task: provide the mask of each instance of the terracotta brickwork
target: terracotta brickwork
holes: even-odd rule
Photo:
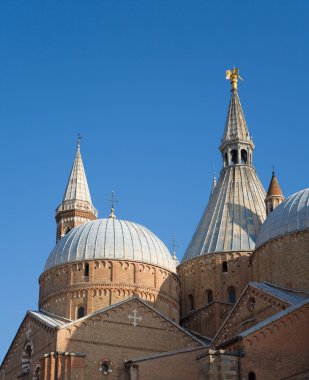
[[[181,283],[181,299],[182,311],[181,320],[187,320],[187,326],[194,327],[195,331],[210,337],[214,335],[214,330],[218,328],[222,322],[227,316],[232,304],[237,300],[252,276],[249,262],[250,252],[230,252],[228,253],[217,253],[204,255],[191,260],[180,265],[178,269]],[[213,301],[221,303],[222,306],[217,306],[219,313],[215,313],[209,318],[209,314],[204,307]],[[193,321],[190,325],[191,315],[198,311],[200,322],[200,328]],[[210,325],[208,325],[209,319],[215,319]],[[234,300],[232,300],[231,293],[235,295]]]
[[[95,260],[87,262],[72,263],[56,267],[43,273],[39,279],[40,287],[40,297],[39,304],[42,309],[70,319],[76,319],[78,308],[83,307],[86,315],[116,303],[126,298],[136,295],[148,302],[174,321],[179,321],[179,292],[180,284],[177,276],[166,270],[156,266],[135,262],[115,260]]]
[[[55,351],[56,339],[56,335],[55,330],[41,323],[34,318],[28,315],[22,323],[3,362],[1,369],[1,380],[14,380],[21,376],[27,379],[32,380],[35,372],[41,369],[41,364],[40,359],[47,352]],[[27,372],[29,373],[28,377],[22,376],[23,372]]]
[[[286,288],[309,291],[309,262],[308,258],[309,246],[309,230],[305,230],[289,234],[272,240],[266,243],[257,249],[252,257],[253,277],[254,281],[267,281]]]
[[[176,380],[205,379],[199,377],[199,364],[195,358],[207,350],[199,348],[197,349],[189,350],[185,349],[179,352],[166,353],[166,354],[148,357],[145,359],[133,361],[129,366],[128,364],[130,376],[128,380],[156,380],[160,379],[169,380]]]
[[[229,315],[227,319],[222,325],[213,343],[217,346],[223,342],[233,338],[242,332],[283,310],[284,310],[291,305],[281,299],[266,293],[249,285],[245,292],[233,310]]]
[[[126,361],[136,358],[148,356],[181,349],[192,349],[202,347],[199,342],[163,318],[155,312],[137,300],[129,300],[128,302],[105,311],[99,312],[94,316],[77,321],[66,328],[59,331],[57,339],[57,350],[68,352],[88,352],[85,361],[85,379],[97,380],[103,378],[99,370],[99,364],[102,359],[107,359],[113,363],[113,370],[107,379],[129,379],[129,368],[125,365]],[[156,373],[151,374],[137,378],[140,380],[151,379]],[[137,318],[136,325],[134,325],[134,310]],[[175,367],[169,369],[175,373]],[[192,358],[193,366],[196,361]]]
[[[241,374],[247,379],[249,372],[254,372],[257,379],[270,380],[279,379],[277,380],[292,379],[304,380],[308,378],[309,348],[308,350],[309,332],[308,326],[309,310],[308,304],[249,334],[238,343],[224,348],[232,350],[239,350],[245,354],[240,361]]]
[[[226,303],[216,302],[212,302],[200,309],[189,314],[181,320],[181,324],[186,328],[191,331],[197,332],[202,335],[208,337],[213,337],[219,329],[231,309],[232,309],[233,305]]]
[[[76,227],[88,221],[97,219],[97,216],[90,211],[79,209],[72,209],[70,210],[61,211],[56,214],[57,229],[56,236],[57,241],[61,239],[64,236],[71,230]]]
[[[195,378],[198,380],[212,379],[210,380],[239,380],[239,355],[222,350],[210,350],[205,354],[203,354],[197,357],[199,366],[199,376]],[[246,377],[241,379],[247,379]]]

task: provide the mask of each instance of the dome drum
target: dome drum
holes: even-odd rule
[[[95,260],[79,262],[74,262],[55,267],[43,273],[40,278],[40,308],[70,319],[76,319],[78,307],[83,307],[86,315],[132,296],[136,295],[150,303],[167,316],[176,321],[179,317],[179,280],[176,275],[159,267],[139,262],[112,260]]]

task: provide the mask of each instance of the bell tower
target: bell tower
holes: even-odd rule
[[[81,224],[88,221],[97,219],[98,212],[94,207],[92,203],[90,193],[84,168],[80,150],[80,140],[81,138],[78,134],[76,153],[64,196],[61,204],[57,207],[56,212],[57,233],[56,238],[57,242],[72,229]]]

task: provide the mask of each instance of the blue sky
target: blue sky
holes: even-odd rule
[[[253,159],[262,183],[268,187],[273,164],[285,196],[308,186],[308,119],[309,1],[245,1],[119,0],[67,1],[25,0],[0,1],[0,76],[1,180],[2,217],[0,221],[3,265],[1,279],[2,301],[0,357],[5,354],[27,309],[37,309],[38,279],[48,255],[55,244],[54,210],[61,201],[74,157],[77,132],[83,135],[81,148],[93,202],[103,218],[110,210],[106,199],[114,189],[120,201],[116,211],[119,218],[141,223],[153,231],[170,247],[173,235],[177,238],[179,259],[183,255],[209,197],[213,168],[219,173],[221,166],[221,157],[218,148],[224,126],[230,94],[224,71],[236,65],[244,79],[239,92],[250,133],[256,146]]]

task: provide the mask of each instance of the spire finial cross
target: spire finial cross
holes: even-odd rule
[[[172,238],[172,245],[171,243],[173,253],[175,253],[175,251],[178,246],[178,244],[176,242],[176,238],[174,235]]]
[[[79,132],[77,135],[77,150],[81,149],[80,148],[80,142],[82,138],[82,137]]]
[[[115,199],[115,193],[113,190],[111,193],[111,199],[107,199],[108,202],[111,202],[111,211],[109,217],[110,218],[116,218],[114,207],[114,204],[117,203],[118,205],[119,201],[120,200]]]

